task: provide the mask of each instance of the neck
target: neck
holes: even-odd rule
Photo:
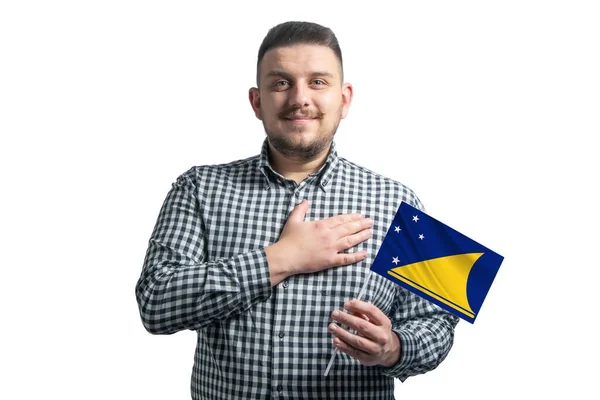
[[[281,175],[298,183],[302,182],[308,175],[317,172],[324,164],[329,154],[331,146],[328,146],[325,150],[309,160],[302,160],[286,158],[286,157],[275,149],[269,143],[269,161],[273,170],[274,170]]]

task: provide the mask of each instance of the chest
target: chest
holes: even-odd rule
[[[369,269],[386,234],[399,203],[388,199],[395,197],[393,193],[387,193],[387,200],[382,202],[382,193],[373,188],[366,186],[360,188],[339,186],[325,192],[315,185],[294,187],[274,186],[269,189],[239,187],[221,188],[222,196],[212,196],[201,209],[204,224],[206,257],[210,260],[228,258],[263,247],[269,246],[278,240],[288,218],[295,206],[305,198],[309,200],[310,206],[304,220],[310,222],[342,214],[358,213],[373,219],[373,237],[348,250],[348,252],[367,251],[368,255],[365,260],[351,265],[331,268],[317,273],[293,276],[288,278],[285,289],[287,294],[301,297],[310,296],[318,300],[315,304],[316,308],[329,312],[334,308],[340,308],[344,302],[357,297],[368,274],[371,274],[370,282],[365,293],[364,300],[375,305],[386,313],[391,309],[394,300],[395,286],[392,282],[373,273]]]

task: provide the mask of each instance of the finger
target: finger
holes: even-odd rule
[[[337,322],[347,326],[359,335],[378,343],[383,338],[384,334],[382,331],[381,327],[375,325],[370,322],[365,320],[359,316],[353,315],[336,310],[332,314],[332,319]],[[355,343],[349,343],[353,345]]]
[[[351,248],[371,238],[373,234],[373,230],[369,228],[349,236],[341,237],[336,243],[336,250],[340,251]]]
[[[357,312],[356,312],[352,314],[367,321],[370,321],[370,319],[364,314]]]
[[[337,238],[343,238],[355,234],[372,227],[374,222],[369,218],[362,218],[355,220],[349,221],[332,228],[332,234]]]
[[[365,354],[374,355],[380,353],[381,346],[380,346],[369,339],[369,338],[360,336],[347,331],[341,328],[334,323],[331,323],[328,329],[330,333],[352,347],[365,353]]]
[[[374,357],[360,350],[355,348],[342,340],[338,338],[334,338],[333,342],[337,349],[347,354],[361,362],[361,364],[369,366],[374,364],[375,366]]]
[[[358,313],[354,313],[352,314],[367,321],[369,321],[368,317],[363,314]],[[342,327],[346,329],[347,328],[346,325],[342,325]],[[357,334],[362,335],[359,331]]]
[[[324,219],[322,221],[327,228],[332,229],[342,224],[350,222],[359,220],[365,218],[361,214],[357,213],[351,214],[342,214]]]
[[[334,256],[332,260],[332,266],[340,266],[352,264],[364,260],[367,256],[367,251],[359,251],[352,253],[339,253]]]
[[[387,316],[378,308],[372,304],[363,301],[357,300],[352,300],[345,303],[344,308],[348,311],[355,314],[357,313],[361,313],[368,317],[371,322],[376,325],[382,326],[386,326],[391,325],[391,322]]]
[[[299,204],[295,206],[295,207],[290,214],[288,218],[288,221],[300,222],[303,222],[307,211],[309,207],[309,203],[307,199],[303,199]]]

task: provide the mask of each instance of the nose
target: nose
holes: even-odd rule
[[[289,103],[291,107],[298,108],[303,108],[310,105],[309,88],[305,85],[301,83],[297,83],[289,92],[290,94]]]

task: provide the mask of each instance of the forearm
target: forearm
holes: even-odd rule
[[[136,286],[136,296],[142,321],[146,329],[153,334],[169,334],[186,329],[196,330],[244,311],[257,302],[266,300],[271,294],[270,276],[264,250],[262,248],[228,259],[197,264],[172,257],[153,258],[150,250],[145,264],[143,272]]]

